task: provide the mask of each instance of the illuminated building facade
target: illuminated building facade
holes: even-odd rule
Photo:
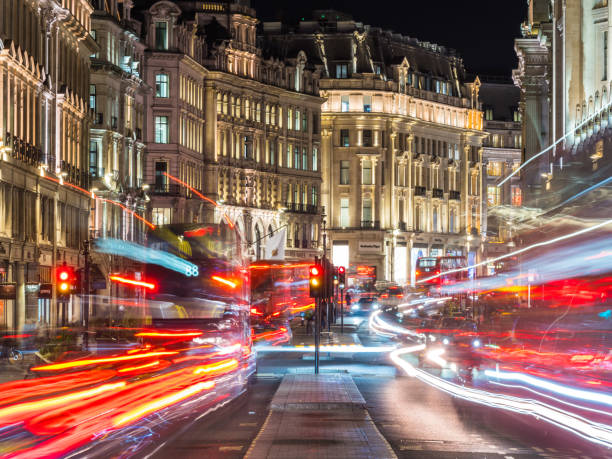
[[[97,47],[90,35],[92,7],[87,0],[7,0],[0,5],[0,140],[0,263],[0,328],[21,329],[25,324],[69,322],[76,321],[80,315],[79,306],[72,302],[62,307],[63,319],[54,300],[53,267],[65,263],[76,268],[83,265],[79,254],[83,241],[88,238],[88,221],[91,202],[86,190],[89,185],[88,168],[89,134],[88,101],[89,55],[97,51]]]
[[[519,104],[520,100],[520,90],[509,81],[499,78],[484,78],[479,92],[484,118],[484,129],[489,135],[485,140],[483,146],[483,190],[486,202],[486,217],[483,221],[487,227],[483,229],[486,233],[485,254],[488,259],[508,252],[513,245],[511,221],[513,217],[513,209],[522,206],[522,190],[520,182],[520,174],[515,175],[511,179],[500,185],[504,179],[520,166],[522,147],[522,127]],[[489,273],[493,272],[496,266],[489,266]]]
[[[608,158],[612,147],[610,139],[611,112],[609,108],[612,85],[612,57],[609,42],[609,29],[612,22],[612,11],[607,0],[552,2],[541,0],[530,0],[529,15],[523,26],[523,37],[516,40],[515,47],[519,60],[519,66],[514,72],[515,84],[520,87],[525,145],[522,161],[528,161],[546,148],[551,147],[525,168],[521,176],[527,205],[543,209],[550,209],[600,181],[609,177],[612,165]]]
[[[145,216],[147,205],[144,186],[144,105],[147,88],[142,78],[145,44],[140,40],[141,24],[131,18],[131,5],[130,1],[96,0],[91,18],[92,27],[91,34],[99,46],[98,51],[91,55],[91,72],[89,84],[89,108],[92,121],[89,144],[89,169],[92,191],[101,198],[96,200],[92,217],[94,237],[115,238],[127,241],[142,242],[146,226],[133,215]],[[113,272],[133,271],[130,267],[113,265],[110,257],[95,253],[94,278],[105,279]],[[104,293],[111,285],[100,291],[101,283],[93,282],[96,293]],[[121,207],[108,201],[120,203]]]
[[[419,256],[463,255],[475,260],[482,247],[482,143],[485,136],[478,99],[479,81],[467,83],[462,62],[451,50],[355,22],[350,16],[334,11],[317,11],[312,21],[303,21],[290,31],[278,23],[264,23],[265,38],[278,49],[294,54],[301,49],[322,67],[320,94],[325,100],[322,116],[322,156],[323,186],[322,195],[334,264],[347,266],[349,276],[354,284],[393,281],[401,284],[414,282],[415,263]]]
[[[148,98],[147,177],[150,184],[153,223],[188,222],[205,222],[237,225],[253,259],[261,258],[269,235],[287,228],[287,259],[312,258],[319,253],[321,169],[320,156],[320,118],[322,101],[318,96],[318,70],[305,52],[279,58],[258,46],[256,31],[258,20],[248,2],[160,2],[151,5],[143,16],[147,33],[146,82],[156,90]],[[217,203],[213,206],[164,174],[170,174]]]

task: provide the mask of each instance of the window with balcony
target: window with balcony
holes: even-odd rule
[[[364,96],[363,97],[363,111],[366,113],[370,113],[372,110],[372,97],[368,95]]]
[[[168,50],[168,23],[164,21],[155,22],[155,46],[157,50]]]
[[[168,74],[162,73],[164,74],[156,74],[156,97],[161,98],[169,98],[169,78]]]
[[[155,116],[155,143],[159,143],[164,144],[169,143],[169,129],[168,116]]]
[[[350,99],[348,95],[344,95],[342,96],[341,97],[341,112],[349,112],[350,104]]]
[[[346,160],[342,160],[341,162],[340,160],[340,185],[349,185],[350,183],[350,161]]]
[[[336,78],[340,79],[344,79],[348,78],[348,64],[337,64],[336,67]]]
[[[340,132],[340,146],[343,147],[349,147],[350,145],[350,139],[349,135],[350,131],[347,129],[341,129]]]
[[[372,185],[373,183],[372,162],[371,160],[364,160],[362,166],[362,184],[365,185]]]
[[[341,198],[340,207],[340,226],[344,228],[349,226],[350,222],[349,221],[349,198]]]

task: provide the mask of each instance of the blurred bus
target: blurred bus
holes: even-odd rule
[[[467,268],[467,258],[459,256],[444,256],[440,257],[419,257],[416,264],[416,283],[417,287],[425,288],[431,292],[442,286],[450,285],[467,280],[468,275]]]
[[[251,284],[251,317],[254,322],[264,322],[279,319],[289,319],[309,309],[314,307],[314,302],[309,295],[309,263],[289,263],[282,261],[260,260],[249,265]]]

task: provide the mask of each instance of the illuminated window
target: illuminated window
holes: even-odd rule
[[[364,96],[363,97],[363,111],[367,113],[370,113],[372,110],[372,97],[368,95]]]
[[[486,108],[485,111],[485,120],[490,121],[494,120],[493,119],[493,109],[491,108]]]
[[[515,206],[521,206],[522,204],[522,191],[520,187],[518,186],[513,186],[512,189],[512,205]]]
[[[164,144],[169,142],[169,133],[168,116],[155,116],[155,143],[160,143]]]
[[[312,186],[311,189],[311,204],[314,206],[318,206],[318,190],[316,186]]]
[[[164,161],[156,161],[155,164],[155,192],[167,192],[168,188],[168,179],[166,174],[168,170],[168,163]]]
[[[362,200],[362,217],[363,225],[367,226],[371,226],[373,221],[372,218],[372,199],[367,198]]]
[[[169,79],[168,74],[156,74],[156,97],[163,98],[169,98]]]
[[[347,198],[341,198],[340,213],[340,226],[344,228],[349,226],[349,199]]]
[[[348,64],[337,64],[336,67],[336,78],[344,79],[348,78]]]
[[[349,100],[350,100],[348,95],[344,95],[342,96],[341,97],[341,111],[344,112],[348,112],[349,110]]]
[[[155,225],[167,225],[171,223],[172,212],[172,208],[152,208],[152,223]]]
[[[89,106],[90,110],[96,111],[96,85],[90,83],[89,88]]]
[[[500,205],[500,188],[496,186],[488,186],[487,189],[487,201],[489,206],[491,207]]]
[[[307,170],[308,168],[308,155],[306,147],[303,147],[302,150],[302,168],[303,170]]]
[[[340,162],[340,185],[348,185],[350,182],[350,173],[349,175],[350,162],[347,160],[343,160],[341,161]]]
[[[312,160],[312,171],[318,171],[318,147],[313,147]]]
[[[370,160],[364,160],[363,162],[362,173],[362,184],[365,185],[371,185],[372,183],[372,161]]]
[[[494,177],[498,177],[502,175],[502,162],[498,161],[490,161],[487,166],[487,174],[490,176]]]

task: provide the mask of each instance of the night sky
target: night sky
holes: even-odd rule
[[[252,0],[252,5],[256,10],[260,20],[282,20],[292,24],[301,17],[311,18],[310,12],[314,9],[325,9],[330,8],[351,13],[357,21],[395,31],[421,40],[434,42],[447,47],[456,49],[463,58],[467,72],[488,75],[510,76],[512,70],[516,65],[513,40],[520,35],[520,25],[526,18],[527,0],[374,0],[367,2],[363,0]]]

